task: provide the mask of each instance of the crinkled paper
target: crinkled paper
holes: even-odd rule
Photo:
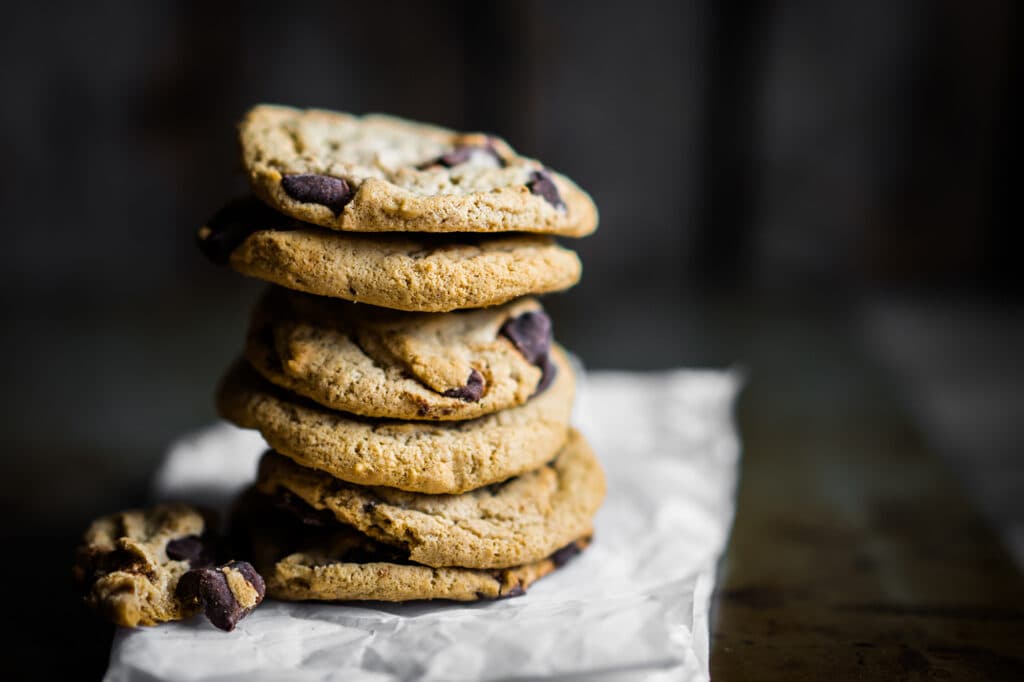
[[[605,465],[609,494],[595,521],[594,543],[584,554],[530,588],[524,597],[481,603],[423,602],[408,604],[360,603],[339,604],[266,602],[230,633],[219,632],[203,618],[134,630],[120,629],[114,639],[106,681],[203,680],[254,682],[266,680],[446,680],[570,679],[575,680],[708,680],[708,612],[716,565],[731,526],[739,447],[731,413],[740,381],[734,372],[680,370],[653,374],[592,372],[581,382],[575,420]],[[256,433],[219,423],[175,443],[155,480],[155,497],[222,506],[254,477],[257,459],[266,446]]]

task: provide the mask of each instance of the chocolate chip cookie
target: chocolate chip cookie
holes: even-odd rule
[[[254,311],[247,341],[246,358],[266,379],[328,407],[368,417],[421,420],[466,420],[522,404],[552,381],[556,371],[549,358],[552,333],[550,320],[535,299],[524,299],[495,308],[447,313],[414,313],[393,311],[273,288],[264,295]]]
[[[358,600],[375,600],[395,602],[436,599],[467,601],[521,596],[532,583],[554,571],[589,545],[589,537],[575,540],[548,557],[522,566],[490,570],[452,567],[439,568],[375,557],[366,547],[367,540],[356,540],[349,534],[342,533],[338,538],[330,539],[286,556],[262,569],[267,575],[269,593],[273,598],[292,601],[303,600],[341,601]]]
[[[412,562],[433,567],[506,568],[540,561],[577,539],[589,534],[594,516],[605,494],[605,477],[591,449],[580,434],[573,430],[567,443],[551,463],[507,481],[458,495],[428,495],[405,492],[391,488],[353,486],[322,472],[297,465],[291,459],[270,451],[261,460],[256,488],[266,496],[286,491],[317,511],[329,511],[339,521],[384,544],[400,548]]]
[[[520,156],[499,138],[477,133],[466,134],[383,115],[358,116],[321,110],[303,110],[282,106],[260,105],[247,112],[239,127],[243,166],[255,194],[276,210],[304,221],[336,230],[360,232],[535,232],[576,237],[588,235],[597,227],[597,210],[589,196],[573,182],[536,161]]]
[[[578,256],[546,236],[522,234],[506,235],[354,235],[300,224],[280,216],[253,199],[231,202],[199,230],[197,237],[200,248],[214,263],[228,264],[240,273],[299,291],[399,310],[434,312],[498,305],[522,296],[565,290],[580,280],[581,266]]]
[[[85,593],[86,602],[114,624],[130,627],[183,619],[202,610],[218,628],[229,630],[262,601],[265,590],[263,580],[248,563],[234,561],[220,567],[214,567],[216,541],[211,535],[207,518],[194,508],[181,504],[166,504],[143,510],[129,510],[98,519],[87,530],[77,551],[73,573],[76,583]]]
[[[554,457],[566,440],[574,393],[574,376],[565,354],[555,345],[550,352],[554,378],[551,385],[522,405],[468,421],[417,422],[370,419],[330,410],[272,385],[245,363],[238,364],[226,375],[218,391],[217,404],[220,415],[240,426],[258,429],[271,446],[303,466],[318,469],[343,480],[362,485],[384,486],[422,493],[457,493],[501,481],[544,464]]]
[[[520,596],[535,581],[562,566],[585,549],[591,540],[589,534],[571,542],[544,559],[520,566],[490,570],[453,567],[436,568],[413,563],[402,548],[378,542],[338,522],[331,513],[315,510],[288,493],[272,498],[249,489],[240,499],[235,516],[235,532],[267,581],[267,593],[275,599],[338,601],[358,600],[403,601],[429,599],[469,601]]]

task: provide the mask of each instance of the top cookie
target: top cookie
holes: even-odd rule
[[[569,179],[544,167],[539,161],[520,156],[501,139],[479,133],[462,133],[382,115],[357,116],[321,110],[301,110],[283,106],[259,105],[250,110],[239,125],[243,164],[254,192],[266,203],[291,217],[333,229],[358,232],[533,232],[579,237],[592,233],[597,227],[597,210],[589,196]]]

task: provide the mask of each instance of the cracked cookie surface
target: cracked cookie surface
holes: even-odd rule
[[[239,125],[243,167],[255,194],[274,209],[300,220],[336,230],[359,232],[535,232],[577,237],[592,233],[597,225],[597,210],[589,196],[568,178],[544,167],[540,162],[518,155],[502,139],[478,133],[459,133],[443,128],[382,115],[353,116],[345,113],[260,104],[249,111]]]
[[[573,372],[563,351],[554,345],[549,356],[556,369],[551,385],[522,405],[467,421],[431,422],[393,421],[358,417],[334,411],[280,389],[264,379],[246,363],[236,364],[221,382],[217,398],[218,413],[241,427],[258,429],[271,447],[305,467],[317,469],[351,483],[388,487],[431,494],[462,492],[500,481],[540,466],[554,457],[567,438],[575,387]]]
[[[588,534],[605,492],[605,477],[590,447],[579,433],[572,429],[567,443],[551,463],[504,482],[457,495],[425,495],[388,488],[353,486],[317,470],[301,467],[286,457],[270,451],[261,460],[256,489],[272,496],[283,491],[295,496],[314,510],[331,512],[337,520],[382,543],[402,548],[413,562],[435,567],[504,568],[542,560],[576,539]]]
[[[275,288],[266,293],[255,308],[247,337],[246,356],[252,366],[270,381],[330,408],[369,417],[421,420],[467,420],[525,403],[540,387],[543,374],[555,372],[547,357],[551,342],[551,324],[537,300],[527,299],[488,309],[443,313],[417,313],[399,312],[306,295]],[[532,334],[517,333],[529,323],[538,331]],[[554,377],[546,376],[545,385]]]

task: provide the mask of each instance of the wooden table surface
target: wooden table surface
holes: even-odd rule
[[[970,503],[939,457],[925,448],[894,388],[857,350],[795,337],[790,345],[780,338],[769,346],[789,349],[752,363],[749,386],[738,407],[744,452],[734,529],[722,564],[712,609],[711,673],[714,680],[1024,680],[1024,580],[1006,550]]]

